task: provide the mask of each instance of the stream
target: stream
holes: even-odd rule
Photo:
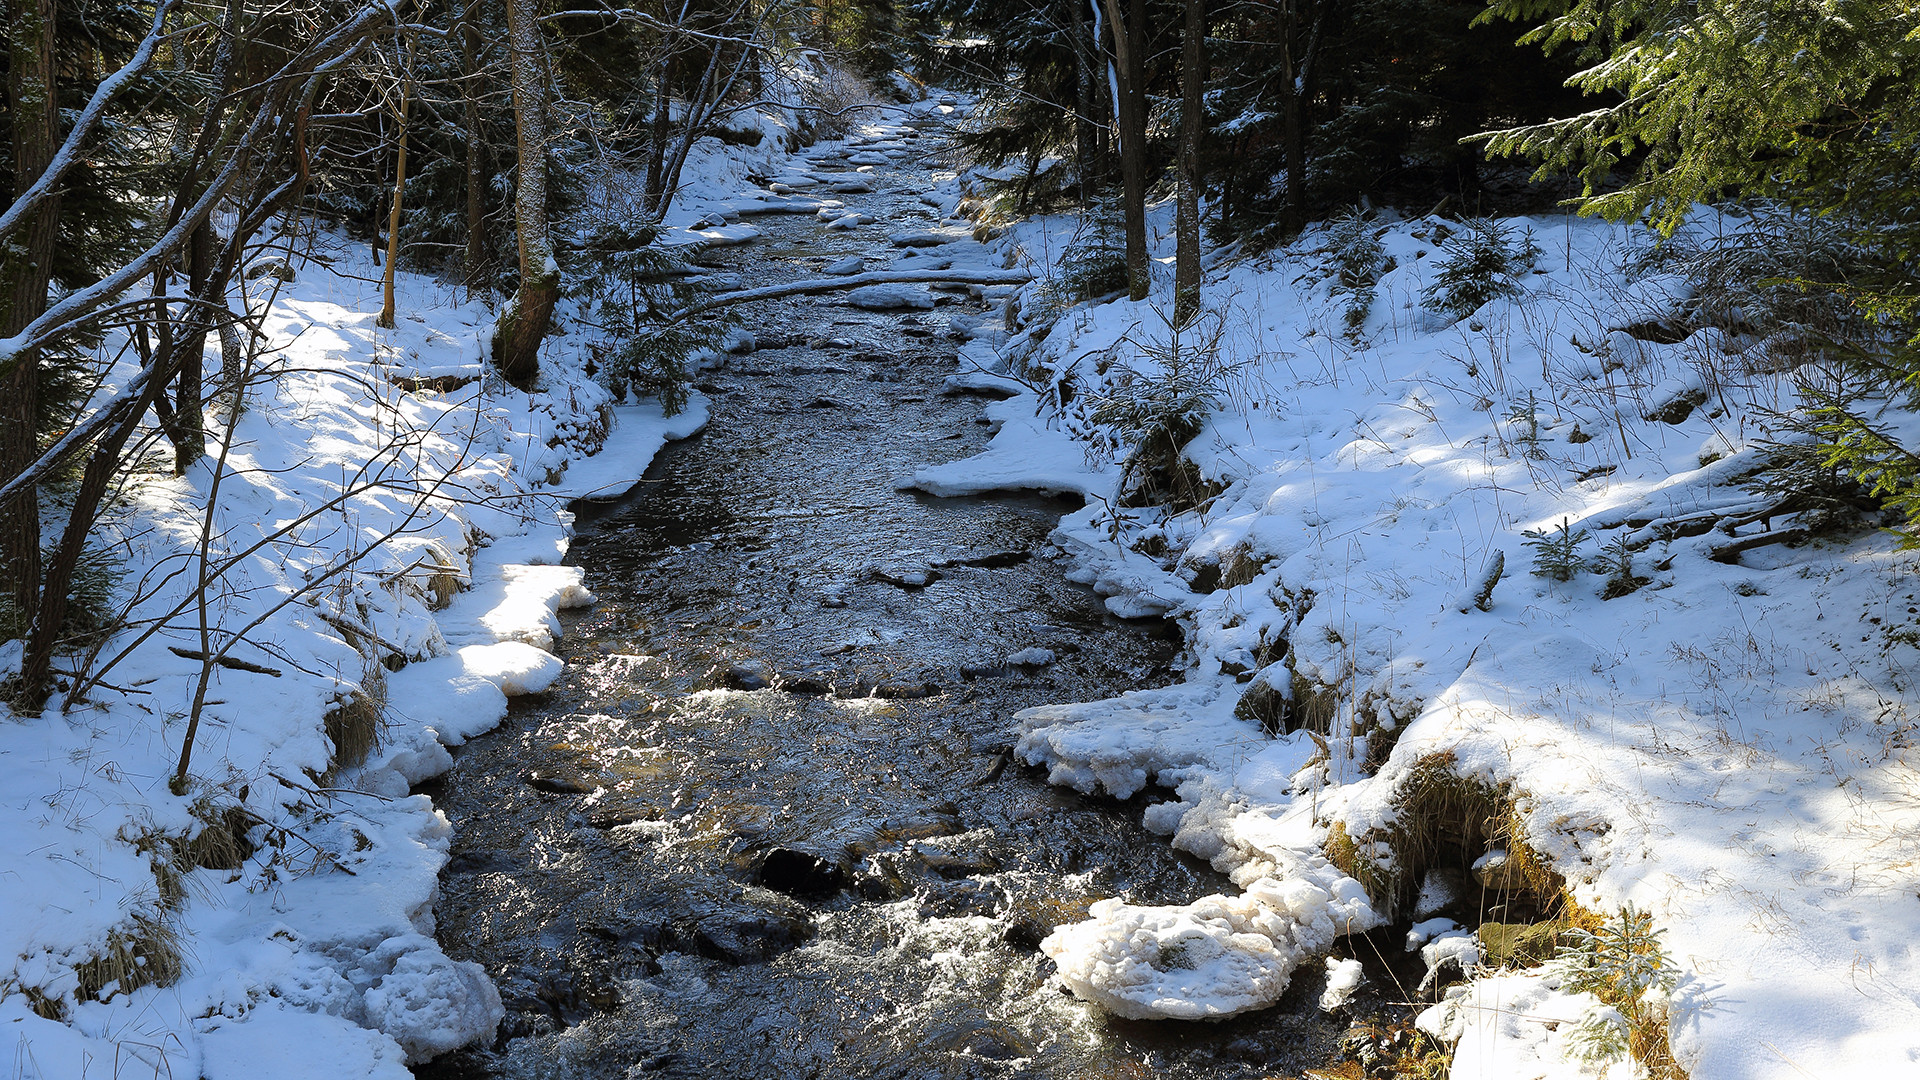
[[[1170,904],[1229,887],[1222,876],[1139,827],[1142,803],[1082,798],[1009,759],[1016,711],[1037,704],[1094,699],[1173,680],[1179,641],[1174,626],[1112,619],[1089,589],[1069,583],[1046,537],[1073,502],[1033,495],[941,500],[895,488],[914,468],[979,453],[988,440],[979,398],[941,393],[956,352],[945,331],[951,313],[986,311],[959,293],[954,304],[904,313],[854,310],[831,296],[760,303],[744,311],[760,348],[702,376],[713,414],[706,433],[663,450],[641,484],[616,503],[580,504],[571,554],[600,603],[567,619],[564,677],[546,694],[519,700],[505,725],[459,750],[453,771],[426,789],[457,828],[436,909],[439,939],[453,958],[480,962],[496,980],[509,1013],[493,1047],[459,1052],[416,1070],[422,1078],[1253,1077],[1292,1076],[1331,1059],[1342,1027],[1313,1007],[1321,981],[1306,969],[1278,1008],[1217,1024],[1116,1021],[1051,984],[1039,939],[1107,896]],[[849,253],[884,266],[889,232],[935,224],[917,195],[932,183],[918,152],[876,172],[878,191],[841,197],[879,222],[831,233],[810,215],[760,216],[761,239],[705,253],[702,261],[756,285],[800,278]],[[885,138],[934,142],[939,132],[894,129]]]

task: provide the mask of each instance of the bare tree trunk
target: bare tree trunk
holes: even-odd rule
[[[1321,39],[1321,31],[1335,0],[1320,0],[1304,42],[1299,41],[1300,25],[1296,3],[1285,7],[1282,38],[1286,65],[1284,72],[1288,82],[1283,121],[1283,134],[1287,179],[1287,202],[1283,225],[1288,234],[1295,234],[1305,227],[1308,210],[1306,184],[1308,111],[1313,93],[1313,67]]]
[[[1144,87],[1146,31],[1145,0],[1131,0],[1127,19],[1123,19],[1118,0],[1105,0],[1111,27],[1118,87],[1118,126],[1125,254],[1130,300],[1145,300],[1150,292],[1150,258],[1147,244],[1145,206],[1147,160],[1145,143],[1146,109]]]
[[[51,162],[59,143],[59,112],[53,60],[55,17],[52,0],[10,0],[6,3],[8,55],[7,99],[12,121],[11,147],[14,169],[14,197],[23,195]],[[10,241],[11,249],[0,263],[0,337],[11,337],[44,312],[59,221],[59,199],[55,195],[24,221]],[[38,488],[33,485],[0,504],[0,593],[24,621],[37,606],[40,576]],[[21,353],[0,385],[0,477],[11,478],[24,472],[37,456],[39,359],[36,351]]]
[[[519,161],[515,205],[520,281],[518,294],[501,313],[494,342],[494,360],[503,377],[516,388],[529,389],[538,373],[538,349],[548,329],[558,293],[560,274],[547,220],[546,125],[546,88],[538,19],[532,0],[508,0],[508,28]]]
[[[487,289],[490,275],[485,208],[487,182],[483,155],[482,120],[479,104],[479,57],[481,41],[477,15],[480,0],[466,0],[463,10],[461,33],[463,97],[468,137],[465,162],[467,238],[465,256],[465,282],[469,300]]]
[[[660,59],[655,80],[656,101],[650,128],[650,136],[643,202],[643,212],[650,218],[658,218],[664,187],[667,146],[671,128],[670,106],[671,92],[669,81],[671,51]]]
[[[386,263],[383,269],[383,305],[376,322],[377,326],[391,329],[395,324],[395,268],[400,248],[400,230],[407,165],[407,151],[410,101],[407,89],[403,86],[397,115],[396,138],[397,142],[395,176],[389,215]]]
[[[1179,163],[1180,179],[1176,210],[1176,265],[1174,295],[1174,324],[1181,327],[1199,313],[1201,302],[1199,192],[1202,184],[1200,146],[1203,127],[1203,88],[1206,74],[1204,41],[1206,26],[1205,0],[1185,0],[1186,21],[1181,66],[1182,106]]]

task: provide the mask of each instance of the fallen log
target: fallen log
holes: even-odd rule
[[[182,658],[204,662],[209,661],[223,668],[280,677],[284,674],[281,670],[225,655],[211,654],[198,650],[192,650],[169,646],[169,651]]]
[[[670,321],[677,321],[720,308],[738,304],[798,295],[817,294],[851,289],[871,285],[894,284],[941,283],[979,285],[1023,284],[1032,280],[1033,274],[1023,270],[928,270],[924,271],[880,271],[834,278],[810,279],[719,294],[677,311]]]
[[[1714,561],[1727,564],[1738,564],[1741,553],[1764,546],[1783,543],[1791,543],[1807,539],[1813,535],[1810,529],[1794,528],[1771,532],[1761,532],[1713,547],[1709,557]]]

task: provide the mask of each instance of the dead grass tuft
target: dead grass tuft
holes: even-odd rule
[[[125,925],[111,930],[104,946],[94,957],[74,967],[80,984],[77,993],[80,1000],[100,1001],[150,985],[170,986],[181,974],[183,963],[177,933],[162,917],[136,913]]]
[[[1366,887],[1376,906],[1391,919],[1398,919],[1410,906],[1427,871],[1445,867],[1468,872],[1473,863],[1492,849],[1504,847],[1509,853],[1509,876],[1518,880],[1517,896],[1487,896],[1488,905],[1525,900],[1546,910],[1564,907],[1565,879],[1545,864],[1527,842],[1510,785],[1495,786],[1463,777],[1453,770],[1454,756],[1443,752],[1422,758],[1397,790],[1395,824],[1375,833],[1356,838],[1348,835],[1343,824],[1336,823],[1325,846],[1328,858]]]
[[[329,782],[345,769],[359,765],[379,746],[386,702],[385,670],[376,664],[368,666],[360,686],[342,697],[324,717],[326,734],[333,745],[333,753],[325,776]]]

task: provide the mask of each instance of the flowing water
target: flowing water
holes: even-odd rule
[[[565,677],[547,694],[520,702],[502,729],[467,746],[431,792],[458,829],[436,913],[445,950],[493,973],[510,1012],[494,1048],[457,1053],[419,1071],[425,1077],[1267,1077],[1328,1060],[1338,1029],[1311,1007],[1318,985],[1307,973],[1278,1008],[1217,1025],[1115,1021],[1054,987],[1037,941],[1103,896],[1178,903],[1228,885],[1138,826],[1140,806],[1081,798],[1008,759],[1015,711],[1035,704],[1096,698],[1171,680],[1178,639],[1170,626],[1115,621],[1088,590],[1065,581],[1046,538],[1070,503],[1035,495],[941,501],[894,487],[913,468],[976,453],[986,445],[980,399],[941,394],[956,349],[943,333],[951,307],[905,315],[859,312],[826,297],[758,304],[747,318],[763,347],[707,375],[713,420],[705,434],[664,450],[642,484],[617,504],[582,506],[572,553],[601,602],[568,622]],[[912,192],[929,174],[910,166],[883,174],[885,191],[849,199],[882,221],[853,235],[823,232],[811,218],[760,219],[765,239],[708,256],[754,285],[811,275],[829,257],[884,248],[886,232],[930,223]]]

